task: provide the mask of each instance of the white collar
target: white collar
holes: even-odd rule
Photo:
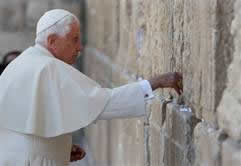
[[[55,56],[47,49],[39,44],[35,44],[34,48],[36,48],[42,52],[43,52],[47,55],[53,57]]]

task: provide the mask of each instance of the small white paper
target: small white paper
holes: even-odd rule
[[[191,114],[192,111],[190,107],[183,107],[185,108],[181,108],[180,111],[183,112],[190,112]]]

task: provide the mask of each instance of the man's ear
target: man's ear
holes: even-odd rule
[[[53,34],[49,35],[47,39],[47,43],[48,47],[49,47],[53,49],[55,48],[56,40],[57,42],[58,36],[56,34]]]

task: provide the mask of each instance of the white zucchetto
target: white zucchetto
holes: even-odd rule
[[[41,17],[38,22],[37,24],[36,35],[42,32],[51,27],[63,19],[68,16],[73,16],[73,14],[65,10],[61,9],[55,9],[51,10],[47,12],[42,16]]]

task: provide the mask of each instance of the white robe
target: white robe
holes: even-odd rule
[[[72,142],[70,133],[86,126],[98,119],[125,118],[126,117],[140,116],[145,114],[145,108],[144,95],[142,89],[138,83],[129,84],[112,90],[110,89],[101,88],[98,84],[84,75],[72,67],[55,58],[45,49],[39,46],[35,46],[29,48],[9,65],[0,78],[0,140],[0,166],[64,166],[68,165]]]

